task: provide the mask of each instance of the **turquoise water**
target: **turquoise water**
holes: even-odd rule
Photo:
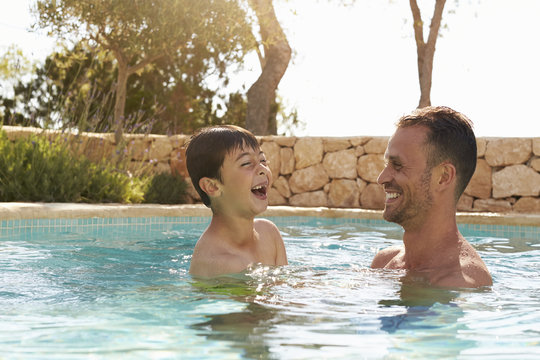
[[[297,219],[274,218],[284,237],[290,264],[285,267],[255,267],[242,274],[202,283],[194,281],[187,272],[194,243],[205,226],[205,221],[149,226],[133,225],[130,220],[113,224],[90,220],[84,225],[71,226],[68,219],[57,227],[35,221],[1,233],[0,240],[0,359],[404,359],[536,359],[540,357],[540,240],[530,228],[526,236],[506,237],[462,229],[467,238],[479,252],[493,275],[494,287],[477,290],[446,290],[430,288],[398,271],[370,270],[369,265],[377,250],[401,242],[401,228],[381,221],[358,221],[352,224],[346,220],[309,218],[301,223]]]

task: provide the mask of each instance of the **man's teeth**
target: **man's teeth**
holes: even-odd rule
[[[399,197],[401,195],[398,193],[386,193],[386,199],[394,199]]]
[[[264,188],[264,186],[260,185],[261,186],[256,186],[251,189],[253,190],[260,190]]]

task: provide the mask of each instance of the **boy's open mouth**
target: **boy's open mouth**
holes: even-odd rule
[[[267,189],[266,185],[258,185],[254,187],[251,190],[252,193],[259,198],[264,199],[266,198],[267,193]]]

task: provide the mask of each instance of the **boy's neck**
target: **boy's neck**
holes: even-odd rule
[[[254,218],[227,215],[225,214],[214,214],[208,229],[216,234],[221,239],[224,241],[231,242],[239,246],[245,245],[254,240]]]

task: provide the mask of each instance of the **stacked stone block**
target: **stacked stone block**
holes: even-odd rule
[[[284,205],[310,207],[382,209],[384,205],[384,193],[381,186],[377,184],[377,178],[384,166],[383,156],[389,137],[349,137],[345,138],[264,136],[258,138],[269,162],[274,181],[269,193],[270,205]],[[458,211],[507,212],[540,213],[540,137],[530,138],[477,138],[478,158],[477,169],[458,205]],[[95,161],[110,158],[119,151],[123,151],[134,172],[142,168],[150,168],[152,172],[174,171],[189,180],[185,162],[185,147],[190,135],[126,135],[126,145],[123,149],[115,144],[113,134],[95,134],[83,133],[75,137],[78,141],[73,141],[74,151],[82,152]],[[10,140],[39,132],[45,136],[68,136],[63,134],[35,129],[4,126]],[[191,185],[189,192],[191,202],[201,201]]]

